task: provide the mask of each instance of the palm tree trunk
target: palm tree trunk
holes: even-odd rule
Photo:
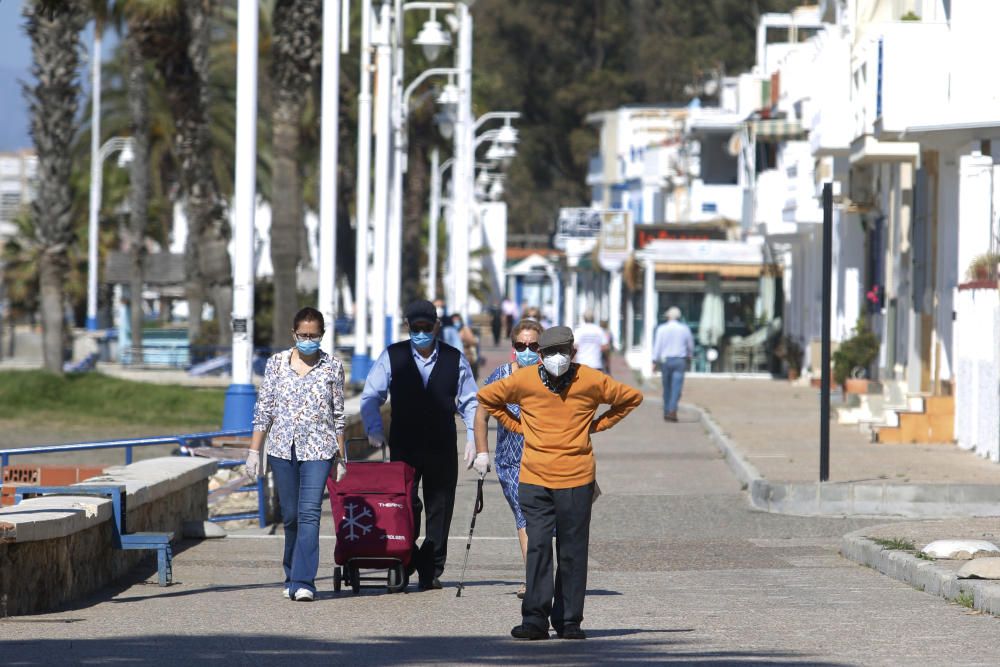
[[[148,84],[144,60],[137,42],[130,33],[126,38],[126,45],[128,61],[128,97],[133,145],[133,158],[130,169],[130,207],[129,236],[130,311],[132,363],[143,363],[143,335],[144,315],[142,305],[142,295],[144,284],[144,267],[146,254],[145,241],[150,191],[149,166],[149,123]]]
[[[66,330],[64,314],[64,285],[69,267],[67,249],[73,240],[71,175],[72,159],[68,150],[75,131],[80,92],[78,76],[80,47],[79,34],[85,23],[85,13],[81,3],[66,3],[44,7],[36,2],[26,2],[22,11],[25,18],[25,30],[31,41],[33,61],[31,70],[34,82],[23,89],[30,104],[31,131],[37,154],[37,181],[36,197],[32,203],[34,234],[41,248],[39,271],[43,333],[43,356],[46,370],[61,374]]]
[[[291,343],[289,332],[294,315],[298,308],[297,272],[300,256],[300,239],[302,232],[302,186],[298,162],[300,134],[299,127],[301,108],[295,104],[286,102],[278,104],[273,116],[272,216],[271,227],[270,251],[274,275],[274,310],[272,326],[272,347],[283,347]]]

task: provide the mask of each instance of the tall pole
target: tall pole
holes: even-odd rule
[[[433,148],[431,152],[431,178],[429,212],[428,285],[427,293],[428,299],[432,301],[437,298],[436,290],[437,276],[437,240],[439,216],[440,216],[441,178],[439,171],[439,152],[437,148]]]
[[[395,0],[393,42],[394,47],[392,85],[393,158],[391,162],[391,192],[387,249],[386,322],[388,338],[387,342],[395,341],[399,322],[401,291],[402,249],[402,207],[403,174],[406,157],[405,150],[405,120],[407,111],[404,107],[403,94],[404,45],[402,0]]]
[[[821,348],[820,463],[820,481],[824,482],[829,480],[830,397],[831,371],[830,367],[831,347],[832,237],[832,184],[828,182],[823,185],[822,197],[823,211],[822,282],[822,323]]]
[[[351,366],[351,382],[356,383],[364,382],[373,361],[368,353],[368,282],[369,268],[368,255],[370,214],[371,138],[372,107],[371,90],[371,0],[363,0],[361,15],[360,79],[358,101],[358,162],[356,212],[356,246],[354,340],[354,353]]]
[[[379,26],[374,42],[376,46],[375,165],[374,213],[374,265],[372,273],[372,336],[371,357],[377,359],[386,346],[386,308],[387,248],[389,228],[389,204],[391,128],[390,114],[392,77],[392,57],[390,41],[391,17],[391,3],[386,1],[381,5]]]
[[[469,229],[471,219],[472,181],[474,168],[473,121],[471,113],[472,39],[472,20],[467,4],[457,3],[460,24],[457,54],[459,98],[455,128],[455,162],[453,167],[454,199],[452,232],[450,254],[454,284],[454,301],[448,305],[453,311],[460,313],[464,321],[468,321]]]
[[[329,354],[333,354],[335,346],[336,286],[337,186],[339,115],[340,19],[340,0],[324,3],[323,12],[321,130],[319,238],[319,306],[326,323],[322,347]]]
[[[99,213],[102,191],[102,162],[99,156],[101,132],[100,124],[101,92],[101,52],[103,25],[99,19],[95,25],[91,58],[92,72],[92,113],[91,136],[91,168],[88,229],[88,259],[86,327],[88,331],[97,331],[97,300]]]
[[[256,395],[252,380],[254,272],[254,223],[256,188],[257,61],[258,53],[258,0],[239,0],[238,9],[236,122],[234,217],[234,242],[232,336],[232,382],[226,394],[223,419],[223,429],[250,428]]]

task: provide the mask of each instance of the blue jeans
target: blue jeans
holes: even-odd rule
[[[298,461],[293,447],[291,461],[268,455],[268,463],[273,471],[281,509],[285,535],[283,565],[285,576],[285,586],[293,596],[300,587],[315,593],[315,582],[319,561],[319,533],[321,506],[326,481],[331,469],[332,460]]]
[[[663,404],[664,414],[676,412],[682,389],[687,360],[683,357],[668,357],[661,362],[663,393]]]

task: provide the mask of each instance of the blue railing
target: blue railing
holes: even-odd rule
[[[4,469],[9,467],[11,457],[107,449],[125,449],[125,464],[131,464],[133,460],[133,449],[137,447],[177,444],[185,455],[191,455],[187,450],[199,444],[209,442],[216,437],[246,437],[251,435],[251,430],[226,430],[220,431],[154,437],[135,439],[113,440],[55,445],[33,446],[0,450],[0,479],[2,479]],[[209,517],[213,522],[256,518],[263,529],[267,524],[267,506],[265,494],[265,480],[261,476],[255,484],[240,487],[237,491],[249,491],[256,490],[258,499],[258,511]],[[243,460],[223,459],[217,461],[219,467],[228,468],[236,467],[243,464]]]

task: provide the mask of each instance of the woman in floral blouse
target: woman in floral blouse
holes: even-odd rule
[[[326,480],[335,465],[337,482],[347,474],[341,453],[344,445],[344,369],[340,360],[319,349],[324,332],[324,318],[318,310],[307,307],[295,314],[293,326],[294,347],[273,355],[268,361],[254,411],[252,440],[246,466],[248,474],[255,479],[259,470],[259,454],[266,439],[267,462],[273,471],[283,518],[285,539],[283,563],[285,575],[283,596],[298,601],[312,601],[315,597],[315,580],[319,558],[319,527],[322,498]]]

